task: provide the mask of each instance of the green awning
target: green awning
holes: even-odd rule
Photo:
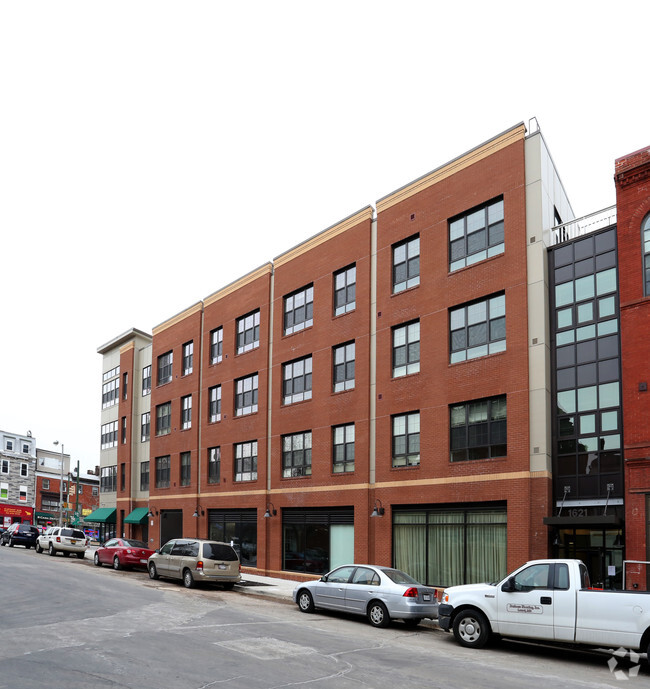
[[[147,521],[149,509],[146,507],[140,507],[134,509],[124,520],[125,523],[136,524],[145,524]]]
[[[36,517],[39,518],[54,520],[59,519],[56,516],[46,512],[42,512],[36,511],[35,514]]]
[[[99,508],[84,518],[84,522],[103,523],[116,524],[116,508]]]

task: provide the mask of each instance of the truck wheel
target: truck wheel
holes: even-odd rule
[[[456,639],[462,646],[473,648],[481,648],[485,646],[488,640],[490,632],[489,624],[485,616],[478,610],[467,609],[462,611],[455,616],[453,626],[453,632]]]

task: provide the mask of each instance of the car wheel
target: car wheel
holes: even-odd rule
[[[119,557],[116,555],[113,560],[113,568],[114,570],[118,570],[122,569],[122,566],[119,560]]]
[[[389,626],[390,618],[386,607],[381,601],[374,601],[368,606],[367,615],[370,624],[375,627],[382,628]]]
[[[490,632],[489,624],[485,616],[478,610],[467,609],[462,611],[456,615],[453,625],[453,632],[456,639],[460,645],[472,648],[482,648],[487,643]]]
[[[49,546],[48,552],[50,556],[54,556],[56,555],[56,551],[52,543],[50,543]]]
[[[191,572],[189,569],[185,569],[183,573],[183,583],[186,588],[193,588],[195,585],[195,581]]]
[[[297,600],[300,611],[306,613],[310,613],[314,612],[315,608],[312,595],[307,589],[303,589],[299,591]]]
[[[35,546],[35,549],[38,554],[41,554],[43,551],[42,546],[41,548],[40,543],[37,542]]]
[[[412,618],[408,619],[404,619],[403,621],[405,626],[409,628],[414,628],[418,626],[421,622],[423,620],[420,618]]]
[[[148,566],[148,571],[150,579],[155,580],[159,578],[155,564],[152,561]]]
[[[94,555],[93,562],[94,560],[94,565],[100,567],[102,564],[99,558],[99,556],[97,552],[95,552]]]
[[[78,559],[85,559],[85,552],[78,552],[77,555]]]
[[[30,549],[31,548],[31,544],[25,544],[25,548],[28,549]]]
[[[9,541],[9,547],[14,547],[14,543],[12,538],[10,538]]]

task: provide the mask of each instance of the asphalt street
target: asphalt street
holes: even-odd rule
[[[372,628],[364,619],[335,613],[302,614],[287,598],[294,582],[272,582],[263,577],[227,592],[216,586],[186,590],[178,581],[151,581],[145,572],[116,572],[107,567],[96,568],[91,561],[43,555],[17,547],[0,549],[0,689],[208,689],[275,689],[304,686],[313,689],[405,689],[438,688],[514,689],[537,684],[573,689],[622,686],[615,672],[635,674],[635,665],[620,661],[611,669],[608,656],[592,652],[567,651],[504,641],[479,651],[459,647],[451,636],[430,625],[410,630],[397,622],[386,629]],[[638,674],[626,680],[628,687],[646,687],[650,671],[637,667]]]

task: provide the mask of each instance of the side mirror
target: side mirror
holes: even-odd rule
[[[320,580],[322,582],[327,582],[328,578],[327,580],[327,575],[323,575]]]
[[[515,590],[514,577],[509,577],[504,583],[500,589],[504,592],[514,592]]]
[[[156,549],[154,552],[158,554],[160,554],[160,549]]]

